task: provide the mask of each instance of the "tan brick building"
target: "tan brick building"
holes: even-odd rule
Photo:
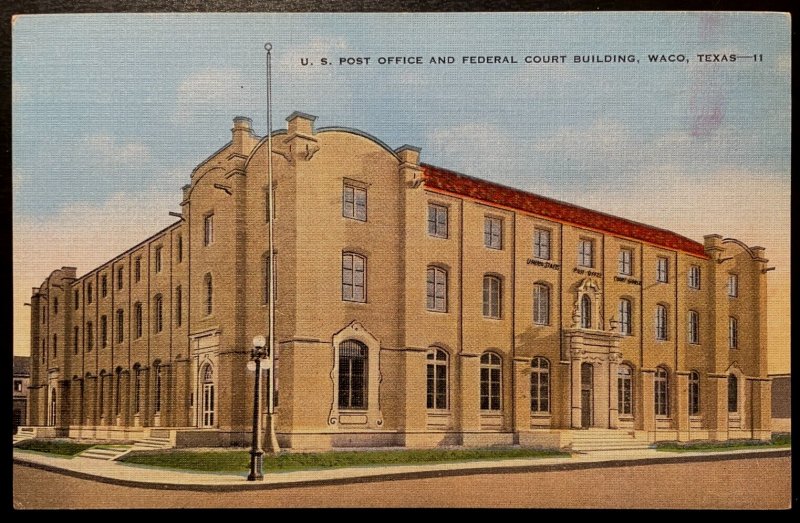
[[[315,117],[294,112],[273,139],[275,214],[277,434],[282,447],[307,448],[372,445],[433,446],[443,444],[569,444],[582,427],[620,431],[643,440],[765,438],[770,435],[770,381],[767,375],[765,249],[709,234],[702,245],[674,233],[422,164],[419,150],[408,145],[395,150],[363,132],[345,128],[314,128]],[[234,118],[233,139],[197,167],[183,190],[182,219],[80,278],[70,266],[55,270],[32,294],[30,420],[40,434],[134,440],[160,431],[179,445],[245,444],[251,425],[253,373],[246,370],[252,338],[267,331],[267,141],[253,134],[249,118]]]

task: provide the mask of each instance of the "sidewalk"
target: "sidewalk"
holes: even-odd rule
[[[600,451],[557,458],[513,459],[419,465],[375,466],[265,473],[263,482],[246,482],[247,473],[215,473],[184,471],[84,458],[66,458],[13,449],[13,463],[25,465],[101,482],[146,488],[192,490],[234,490],[344,483],[491,473],[507,473],[629,466],[662,463],[673,463],[768,457],[791,456],[791,447],[785,448],[750,449],[716,452],[663,452],[650,449],[623,451]]]

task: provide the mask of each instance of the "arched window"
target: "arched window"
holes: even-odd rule
[[[729,317],[729,349],[738,349],[738,323],[737,319],[733,317]]]
[[[669,416],[669,401],[668,372],[662,367],[657,367],[654,378],[655,382],[654,386],[655,414],[658,416]]]
[[[699,316],[698,312],[693,310],[688,310],[688,317],[687,321],[688,331],[687,335],[689,343],[694,344],[699,344]]]
[[[154,301],[154,312],[153,310],[154,318],[154,328],[156,333],[162,332],[163,328],[163,299],[160,294],[155,296]]]
[[[447,272],[441,268],[432,266],[427,268],[427,273],[426,302],[427,310],[439,312],[447,312]]]
[[[492,352],[486,352],[481,356],[480,363],[480,410],[497,411],[501,409],[501,388],[502,373],[501,360],[500,356]]]
[[[630,366],[626,364],[623,364],[618,367],[618,415],[628,416],[632,415],[632,370]]]
[[[534,324],[541,325],[550,325],[550,287],[546,284],[538,283],[534,285],[533,296],[533,318]]]
[[[738,379],[735,375],[731,374],[728,378],[728,413],[734,413],[738,412]]]
[[[215,389],[213,375],[213,368],[210,364],[206,364],[201,373],[202,379],[202,427],[211,427],[214,425],[215,411]]]
[[[535,357],[532,361],[531,386],[531,413],[545,413],[549,412],[549,394],[550,388],[549,384],[550,372],[549,360],[541,357]]]
[[[142,374],[142,370],[140,364],[136,363],[133,367],[134,371],[134,414],[139,414],[141,409],[141,394]]]
[[[592,324],[592,306],[591,299],[588,295],[584,294],[581,299],[580,305],[581,327],[587,329],[591,328]]]
[[[630,300],[625,298],[621,298],[619,304],[619,318],[618,323],[620,334],[629,335],[632,333],[632,304]]]
[[[502,283],[500,278],[492,275],[485,275],[483,281],[483,316],[490,318],[501,318],[501,313]]]
[[[655,336],[656,340],[667,340],[668,325],[667,318],[667,309],[664,305],[658,304],[655,310]]]
[[[134,311],[135,333],[135,338],[138,339],[142,337],[143,331],[143,319],[142,304],[138,301],[134,306]]]
[[[93,326],[92,322],[87,322],[85,330],[87,351],[91,351],[93,349],[94,341],[94,333]]]
[[[698,415],[700,412],[700,382],[699,373],[695,371],[690,372],[688,381],[689,385],[688,391],[689,413],[690,416]]]
[[[448,354],[443,350],[439,348],[432,348],[427,353],[427,409],[435,409],[444,410],[448,409]]]
[[[160,361],[154,362],[154,373],[155,377],[154,384],[154,404],[154,411],[159,414],[161,410],[162,376],[162,366]]]
[[[93,288],[91,283],[89,283],[87,287],[86,293],[87,301],[90,305],[93,301]]]
[[[366,345],[356,340],[346,340],[339,345],[339,396],[338,400],[340,409],[367,409],[368,373],[368,350]]]
[[[212,277],[210,273],[206,273],[204,277],[204,284],[205,296],[204,309],[205,315],[211,315],[213,312],[213,282]]]
[[[357,254],[344,252],[342,258],[342,300],[346,301],[361,302],[366,302],[366,257]]]

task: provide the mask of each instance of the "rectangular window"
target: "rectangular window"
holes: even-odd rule
[[[14,391],[17,392],[22,392],[23,386],[23,382],[20,380],[14,380]]]
[[[117,289],[123,289],[124,271],[124,267],[118,267],[117,270]]]
[[[689,288],[694,289],[700,289],[701,281],[701,276],[700,267],[695,265],[691,265],[689,269],[688,276],[688,284]]]
[[[594,241],[590,239],[581,239],[578,244],[578,265],[585,267],[594,268]]]
[[[667,309],[662,305],[656,305],[655,332],[655,336],[656,340],[662,341],[667,340]]]
[[[428,204],[428,234],[433,237],[444,238],[448,238],[448,211],[447,207],[433,204]]]
[[[154,269],[156,273],[160,273],[162,270],[162,246],[156,246],[154,252]]]
[[[73,338],[73,352],[74,354],[78,354],[79,348],[79,327],[75,326],[77,327],[74,327]]]
[[[445,270],[437,267],[429,267],[427,270],[426,305],[428,310],[439,312],[447,312],[447,302],[446,298],[447,292],[447,274]]]
[[[549,286],[542,284],[534,284],[533,306],[534,324],[541,325],[549,325],[550,321],[550,297]]]
[[[699,344],[699,314],[695,311],[688,311],[688,342],[692,344]]]
[[[628,276],[632,275],[633,265],[633,251],[630,249],[622,248],[619,252],[618,274]]]
[[[85,331],[86,337],[87,350],[90,351],[93,349],[94,339],[94,335],[93,326],[92,322],[87,322]]]
[[[182,323],[182,290],[181,286],[177,286],[175,293],[175,307],[176,325],[181,327]]]
[[[183,246],[182,235],[178,235],[177,238],[176,244],[177,258],[177,262],[181,264],[183,257]]]
[[[656,277],[656,281],[662,283],[668,283],[668,275],[669,259],[665,257],[657,257]]]
[[[502,249],[502,220],[499,218],[486,216],[484,223],[484,243],[487,248],[496,249]]]
[[[204,218],[204,245],[208,246],[212,244],[214,240],[214,231],[213,222],[214,214],[207,214]]]
[[[88,284],[86,293],[87,299],[87,301],[90,305],[93,301],[92,283]]]
[[[78,310],[80,306],[80,300],[79,291],[75,289],[74,294],[74,310]]]
[[[728,274],[728,297],[738,297],[738,274]]]
[[[363,221],[367,221],[367,192],[365,188],[357,187],[345,183],[343,190],[343,204],[342,215],[347,218]]]
[[[485,276],[483,283],[483,316],[485,317],[499,319],[501,315],[501,281],[498,277],[492,276]]]
[[[134,311],[135,333],[135,338],[138,339],[142,337],[143,331],[143,315],[142,304],[137,302],[134,306]]]
[[[343,253],[342,264],[342,297],[343,301],[366,302],[365,286],[366,274],[366,259],[359,255],[351,253]]]
[[[101,295],[104,299],[107,295],[107,275],[103,274],[101,277]]]
[[[540,259],[549,260],[551,256],[550,250],[550,229],[534,228],[534,257]]]
[[[729,317],[729,349],[738,349],[738,323],[736,319],[732,317]]]
[[[368,377],[367,373],[368,369],[367,363],[368,359],[367,347],[359,342],[352,340],[343,341],[339,348],[339,396],[338,401],[340,409],[367,409]]]
[[[141,279],[141,257],[136,257],[134,261],[134,276],[135,282],[139,282]]]
[[[124,311],[121,309],[117,311],[117,323],[116,327],[117,335],[117,343],[122,343],[124,340]]]
[[[629,335],[632,333],[632,304],[630,300],[622,298],[619,303],[619,324],[620,334]]]
[[[107,333],[108,335],[107,328],[107,317],[104,315],[100,317],[100,329],[101,347],[107,347],[107,340],[108,342]]]

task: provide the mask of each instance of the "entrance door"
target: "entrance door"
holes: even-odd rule
[[[202,374],[203,378],[202,399],[202,427],[214,427],[215,407],[215,389],[213,379],[213,369],[210,365],[206,365]]]
[[[589,428],[592,424],[593,414],[592,409],[593,399],[592,395],[593,385],[593,366],[589,363],[583,363],[581,366],[581,407],[582,411],[581,420],[581,428]]]

